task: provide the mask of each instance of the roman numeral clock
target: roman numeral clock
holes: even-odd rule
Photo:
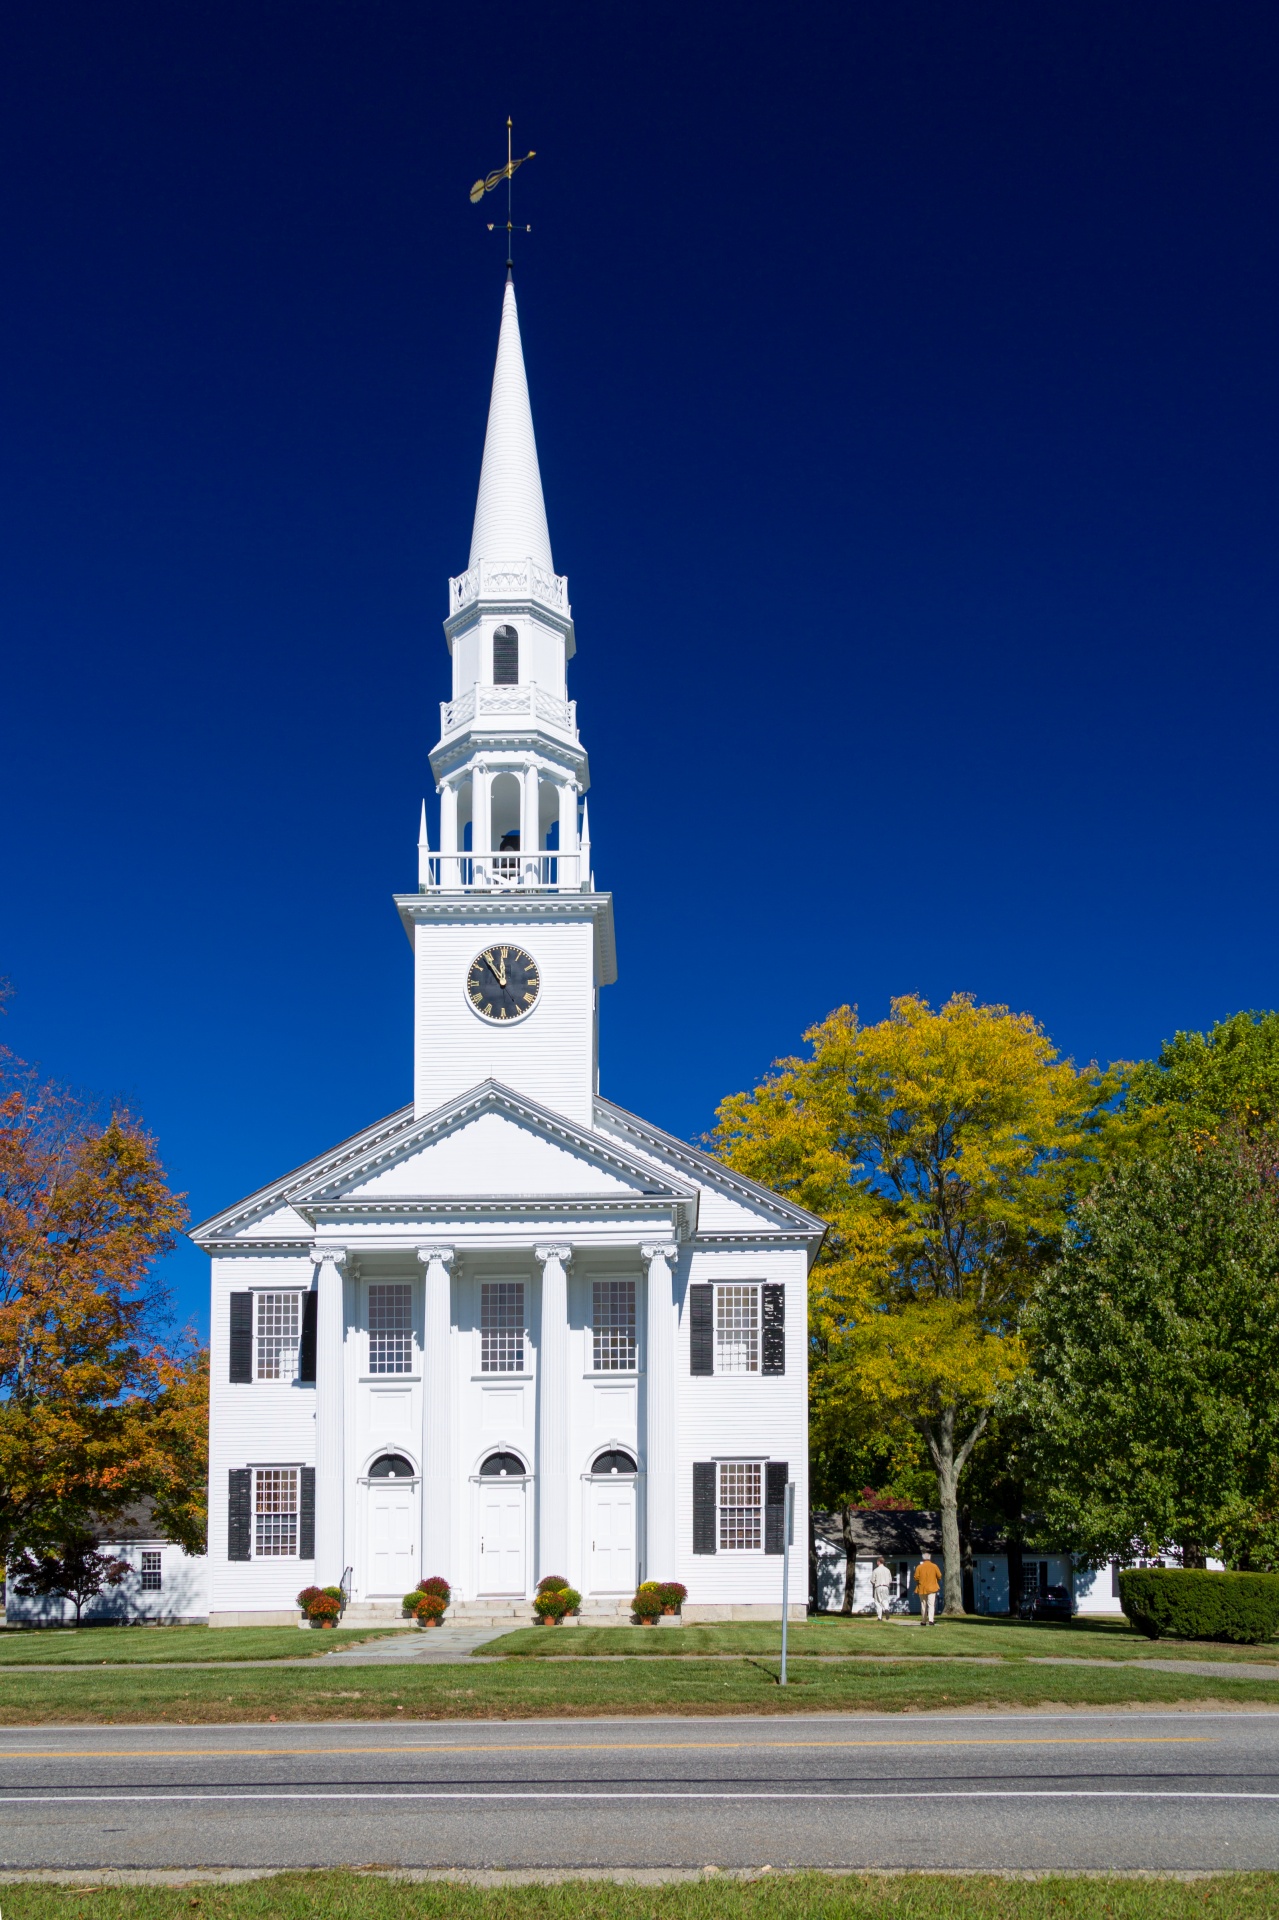
[[[540,989],[540,980],[537,965],[530,954],[519,946],[494,944],[476,956],[468,972],[466,990],[470,1003],[483,1018],[496,1022],[509,1022],[523,1018],[535,1005]]]

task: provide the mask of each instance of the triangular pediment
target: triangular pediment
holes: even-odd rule
[[[289,1194],[290,1204],[306,1217],[317,1207],[327,1210],[343,1202],[361,1205],[407,1201],[437,1202],[452,1199],[653,1198],[657,1203],[694,1198],[695,1188],[679,1176],[657,1169],[619,1143],[600,1137],[493,1082],[488,1083],[352,1157],[346,1164],[327,1168],[320,1179],[302,1183]]]

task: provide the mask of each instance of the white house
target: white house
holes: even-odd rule
[[[552,562],[513,287],[507,279],[469,564],[448,586],[452,685],[430,761],[439,798],[439,851],[429,850],[424,803],[416,888],[394,901],[415,955],[414,1101],[202,1224],[193,1236],[213,1257],[209,1614],[212,1624],[295,1620],[298,1589],[344,1581],[354,1603],[390,1618],[421,1575],[444,1574],[461,1613],[525,1612],[540,1575],[564,1574],[598,1615],[622,1611],[639,1578],[680,1579],[690,1591],[685,1618],[780,1616],[783,1489],[794,1481],[797,1540],[807,1538],[806,1279],[823,1223],[600,1096],[597,1069],[601,990],[616,978],[612,896],[595,888],[585,798],[590,775],[565,677],[576,644],[566,582]]]

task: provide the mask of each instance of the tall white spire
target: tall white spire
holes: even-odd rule
[[[507,278],[469,562],[472,567],[481,558],[490,562],[512,562],[530,557],[550,574],[554,571],[520,336],[513,281]]]

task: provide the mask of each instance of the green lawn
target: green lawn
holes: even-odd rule
[[[1139,1658],[1189,1658],[1219,1661],[1279,1661],[1279,1640],[1255,1647],[1213,1643],[1147,1639],[1122,1620],[1061,1623],[1037,1623],[972,1617],[923,1629],[917,1619],[819,1619],[790,1627],[789,1648],[793,1654],[942,1658],[961,1655],[1018,1660],[1048,1656],[1124,1661]],[[666,1658],[678,1653],[776,1655],[780,1649],[780,1623],[692,1626],[679,1629],[628,1627],[554,1629],[538,1627],[520,1629],[477,1649],[477,1656],[544,1657],[569,1654],[622,1654]]]
[[[787,1689],[779,1688],[777,1659],[749,1657],[736,1660],[553,1661],[521,1659],[437,1666],[176,1669],[160,1666],[73,1668],[55,1674],[0,1668],[0,1724],[10,1724],[310,1720],[574,1717],[601,1715],[924,1711],[933,1709],[1203,1705],[1279,1707],[1279,1682],[1235,1679],[1223,1664],[1220,1678],[1167,1674],[1121,1664],[1076,1668],[1009,1662],[988,1666],[959,1662],[902,1663],[852,1660],[828,1665],[796,1660]]]
[[[1223,1874],[1190,1882],[1114,1877],[1049,1877],[1029,1882],[987,1876],[767,1874],[746,1880],[711,1876],[664,1885],[642,1886],[578,1879],[555,1884],[482,1887],[344,1872],[287,1873],[229,1886],[189,1883],[171,1887],[58,1886],[28,1882],[4,1887],[4,1906],[12,1920],[132,1920],[227,1920],[1264,1920],[1279,1907],[1279,1874]]]
[[[211,1629],[201,1626],[152,1628],[146,1627],[99,1626],[79,1628],[7,1629],[0,1633],[0,1667],[47,1664],[74,1666],[123,1663],[148,1665],[193,1661],[230,1661],[312,1657],[343,1646],[383,1637],[381,1631],[300,1630],[296,1627],[270,1627]]]

